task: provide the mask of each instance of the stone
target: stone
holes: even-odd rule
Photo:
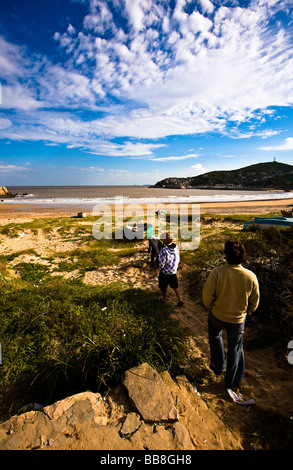
[[[169,391],[165,385],[159,373],[148,364],[144,363],[127,371],[123,380],[123,383],[127,390],[129,397],[135,408],[140,414],[144,421],[160,422],[163,421],[173,421],[178,419],[178,412],[176,408],[172,397]]]
[[[0,197],[6,198],[7,197],[14,197],[17,195],[7,190],[8,189],[4,186],[0,186]]]
[[[123,436],[128,436],[133,434],[140,427],[141,423],[140,416],[136,413],[132,412],[127,415],[122,427],[119,433]]]
[[[126,372],[123,381],[102,397],[99,393],[85,392],[71,396],[38,410],[33,410],[14,416],[0,425],[0,450],[95,450],[122,451],[147,450],[151,451],[224,450],[242,450],[241,442],[230,431],[194,390],[184,375],[172,379],[168,372],[159,373],[148,364],[142,364]]]
[[[175,451],[174,444],[174,439],[172,435],[169,430],[168,430],[163,427],[161,427],[161,428],[151,435],[150,435],[146,441],[146,446],[148,450],[152,451],[168,449],[174,449]]]
[[[67,413],[67,419],[70,419],[70,416],[79,414],[81,420],[85,421],[87,419],[92,417],[96,424],[107,424],[106,409],[106,405],[99,393],[83,392],[59,401],[52,405],[43,408],[43,413],[48,416],[52,420],[58,420],[63,415]],[[78,406],[78,403],[83,404]]]
[[[4,186],[0,186],[0,196],[3,196],[8,194],[8,191],[6,187]]]
[[[173,432],[175,443],[176,450],[194,450],[195,448],[192,443],[192,441],[189,433],[186,428],[185,428],[181,422],[177,422],[173,424],[173,428],[174,432]]]
[[[233,435],[225,427],[219,417],[213,411],[209,409],[207,405],[195,391],[185,376],[178,376],[174,382],[168,373],[164,372],[161,377],[170,391],[177,406],[180,417],[180,422],[188,432],[191,442],[195,449],[221,450],[228,449],[241,449],[241,445]],[[180,445],[186,439],[186,435],[182,429],[177,428],[177,437],[180,431],[183,440]]]

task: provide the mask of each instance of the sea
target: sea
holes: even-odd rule
[[[98,204],[154,204],[185,203],[224,202],[239,202],[268,200],[293,198],[293,192],[255,190],[182,189],[154,188],[146,186],[10,186],[6,188],[11,192],[18,195],[14,198],[8,198],[0,200],[6,204],[16,204],[26,206],[50,207],[63,208],[74,205],[88,210]]]

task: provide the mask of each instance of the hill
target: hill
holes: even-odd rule
[[[265,189],[288,190],[293,190],[293,166],[288,164],[280,163],[275,161],[273,162],[261,163],[252,165],[242,168],[236,170],[216,171],[209,172],[198,176],[182,178],[170,177],[156,183],[152,188],[177,188],[188,189],[192,188],[201,189]]]

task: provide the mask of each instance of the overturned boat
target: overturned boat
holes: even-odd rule
[[[293,226],[293,217],[255,217],[253,221],[245,222],[243,226],[243,231],[248,230],[263,229],[268,228],[272,226],[275,226],[281,228],[289,228]]]

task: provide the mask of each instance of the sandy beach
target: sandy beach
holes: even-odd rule
[[[13,223],[23,220],[27,221],[37,217],[63,217],[61,216],[71,217],[76,216],[78,212],[86,212],[88,216],[92,214],[92,207],[85,207],[81,205],[70,205],[62,207],[58,206],[44,207],[46,206],[38,206],[34,204],[9,204],[4,201],[0,205],[0,224]],[[224,214],[265,214],[279,211],[281,216],[281,210],[291,210],[293,206],[293,196],[292,199],[282,199],[227,202],[214,202],[195,204],[200,206],[200,213],[208,213],[210,212]],[[152,206],[144,204],[140,206],[144,211]],[[110,208],[114,212],[114,205]],[[157,205],[153,205],[155,211]],[[191,208],[191,204],[187,205]]]
[[[288,419],[293,415],[293,402],[292,398],[293,382],[292,368],[286,358],[287,346],[285,343],[280,350],[272,347],[261,350],[252,350],[246,353],[246,372],[243,387],[244,398],[252,399],[266,411],[280,413]],[[130,259],[125,258],[122,265],[100,268],[96,270],[89,271],[84,278],[84,282],[91,285],[110,284],[118,279],[125,282],[130,282],[135,286],[154,290],[158,290],[157,279],[157,273],[145,263],[143,268],[139,269],[135,263],[148,258],[147,251],[147,243],[145,239],[138,248],[135,256]],[[180,285],[184,299],[184,305],[182,309],[177,309],[176,316],[180,323],[189,330],[192,346],[196,355],[203,358],[207,368],[209,363],[209,349],[207,335],[207,313],[199,304],[188,297],[188,283],[185,276],[184,265],[179,272]],[[74,240],[66,240],[55,230],[48,236],[39,229],[38,233],[25,229],[22,237],[13,238],[1,235],[0,254],[14,253],[24,250],[35,249],[42,258],[54,256],[54,253],[79,248],[79,242]],[[231,399],[227,398],[227,393],[223,386],[223,377],[207,381],[200,391],[204,399],[208,404],[234,432],[242,434],[242,422],[248,419],[242,407],[233,403]],[[69,217],[76,217],[77,213],[85,209],[79,206],[55,207],[38,207],[28,204],[24,205],[8,204],[4,202],[0,204],[0,225],[28,222],[36,218]],[[267,200],[263,201],[206,203],[200,204],[200,212],[210,214],[252,214],[265,215],[269,213],[276,213],[281,215],[281,210],[290,210],[293,203],[293,198],[284,200]],[[22,254],[18,261],[34,262],[34,255]],[[175,297],[170,293],[168,300],[172,305],[177,306]],[[87,224],[83,219],[76,219],[76,225]],[[243,223],[239,221],[239,231]],[[91,216],[91,211],[86,210],[87,214]],[[230,223],[226,220],[227,228]],[[74,277],[74,270],[70,275]],[[39,257],[36,262],[41,262]]]

